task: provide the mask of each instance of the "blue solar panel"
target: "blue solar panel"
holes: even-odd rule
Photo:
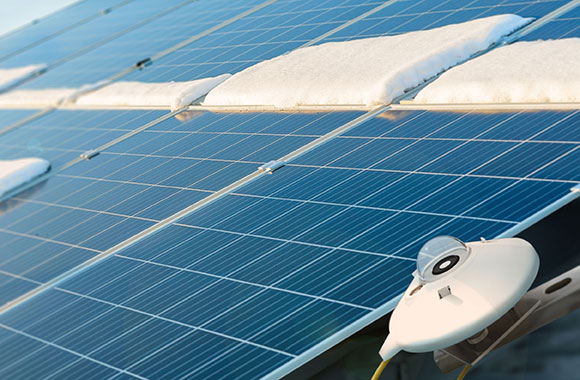
[[[572,9],[555,18],[522,38],[522,40],[532,41],[540,39],[544,40],[553,39],[560,39],[565,38],[580,37],[580,7],[577,6]]]
[[[16,336],[39,348],[24,361],[47,358],[46,344],[59,348],[67,358],[52,371],[63,370],[89,360],[128,375],[146,378],[182,377],[219,378],[226,376],[255,378],[272,373],[280,375],[292,369],[305,353],[317,354],[308,350],[352,328],[385,304],[390,305],[405,287],[415,267],[413,258],[420,245],[432,236],[449,233],[465,240],[495,237],[566,194],[578,179],[565,160],[580,149],[577,133],[570,132],[580,116],[578,112],[527,112],[490,114],[389,111],[300,156],[270,176],[264,176],[194,212],[153,235],[133,245],[0,317],[9,337],[0,343],[3,348]],[[502,158],[532,149],[536,153],[520,167],[504,166]],[[215,125],[217,134],[243,122],[239,118],[235,123]],[[159,131],[180,131],[181,127],[163,128],[158,124]],[[37,312],[46,305],[51,305],[44,314]],[[0,374],[11,373],[8,365]],[[511,137],[504,140],[501,130]],[[133,344],[140,339],[147,344]],[[438,164],[449,159],[449,165]]]
[[[7,34],[0,36],[0,60],[4,59],[18,52],[29,49],[41,42],[50,39],[66,31],[105,14],[132,0],[83,0],[75,3],[66,8],[39,20]]]
[[[294,150],[358,116],[358,111],[334,114],[196,114],[184,122],[174,118],[167,119],[116,144],[88,162],[80,162],[58,173],[25,194],[6,201],[4,207],[7,211],[0,222],[1,243],[0,272],[7,276],[0,286],[4,303],[59,275],[143,230],[252,172],[265,162]],[[76,144],[84,144],[81,148],[94,148],[161,116],[163,111],[56,111],[0,137],[10,140],[4,144],[13,148],[18,156],[31,154],[26,149],[26,136],[41,138],[43,150],[37,154],[51,160],[55,169],[81,153]]]
[[[183,0],[160,1],[150,0],[135,0],[117,9],[112,12],[84,23],[71,30],[62,33],[38,45],[33,49],[29,49],[2,61],[0,65],[4,67],[15,67],[24,66],[31,63],[48,65],[61,63],[85,51],[94,48],[107,41],[131,30],[159,14],[180,4]]]
[[[159,60],[142,72],[135,72],[127,77],[132,80],[149,81],[186,80],[229,73],[234,73],[263,60],[272,58],[297,48],[311,40],[380,5],[382,2],[373,1],[329,0],[322,1],[318,0],[280,0],[202,39],[180,49],[164,58]]]
[[[171,47],[197,34],[205,31],[263,2],[263,0],[237,1],[233,3],[228,0],[202,0],[192,2],[186,1],[187,4],[159,17],[112,40],[56,67],[40,77],[26,84],[23,88],[76,87],[103,80],[128,68],[140,61]],[[166,7],[165,2],[153,2],[160,7]]]
[[[467,240],[498,236],[564,196],[580,179],[580,135],[577,126],[580,112],[422,112],[388,111],[292,160],[271,176],[264,174],[131,245],[0,316],[0,378],[152,378],[240,378],[279,377],[389,311],[409,281],[418,247],[434,235],[451,234]],[[50,159],[58,172],[0,206],[0,306],[48,283],[64,273],[252,173],[264,162],[279,159],[362,115],[358,112],[305,114],[187,112],[165,119],[166,111],[53,111],[0,136],[1,158],[17,158],[33,154]],[[182,80],[237,71],[310,42],[333,30],[326,41],[402,33],[502,13],[540,17],[566,3],[562,1],[398,1],[341,30],[345,23],[383,4],[377,1],[309,1],[279,0],[170,54],[127,78],[146,81]],[[263,1],[230,2],[202,0],[187,5],[63,64],[25,86],[29,88],[75,86],[102,79],[237,15]],[[80,152],[105,145],[101,154],[89,161],[76,162]],[[29,115],[26,111],[6,111],[11,123]],[[65,33],[53,41],[65,41]]]
[[[322,41],[323,42],[389,35],[395,35],[412,31],[435,28],[455,23],[465,22],[470,20],[502,14],[511,13],[526,17],[539,18],[567,3],[565,0],[547,1],[528,0],[520,1],[475,1],[467,2],[460,0],[455,0],[436,2],[428,0],[422,1],[398,1],[378,12],[333,34]]]

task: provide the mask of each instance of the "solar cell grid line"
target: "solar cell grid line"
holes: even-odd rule
[[[186,80],[227,73],[234,73],[259,61],[271,58],[299,47],[311,40],[339,26],[349,22],[353,19],[382,5],[383,2],[369,0],[355,3],[345,0],[339,1],[312,1],[280,0],[267,7],[199,40],[184,46],[159,59],[155,59],[154,64],[141,71],[136,71],[128,75],[127,80],[152,81]]]
[[[95,0],[84,0],[70,5],[67,7],[31,23],[0,36],[0,61],[13,55],[33,47],[43,42],[96,18],[100,17],[128,3],[133,0],[109,0],[105,1]]]
[[[539,18],[568,3],[568,0],[544,1],[533,0],[512,2],[507,0],[502,2],[472,1],[468,2],[457,0],[452,0],[441,2],[425,1],[399,1],[379,12],[359,22],[341,30],[323,40],[322,42],[338,41],[398,34],[414,31],[434,28],[450,24],[464,22],[479,18],[508,13],[514,13],[524,17],[530,17]]]
[[[360,112],[333,114],[206,114],[182,123],[177,118],[166,119],[153,126],[157,132],[148,133],[144,131],[119,143],[92,160],[71,166],[50,177],[39,190],[32,189],[25,197],[16,196],[6,202],[8,211],[0,220],[0,229],[6,237],[3,241],[0,269],[6,275],[31,276],[30,280],[44,283],[114,245],[149,227],[154,223],[208,196],[249,173],[257,171],[258,164],[270,159],[271,155],[290,151],[360,114]],[[127,112],[134,117],[129,121],[137,125],[142,124],[137,116],[148,111],[108,111],[117,117],[105,122],[111,126],[116,121],[121,129]],[[81,118],[90,119],[90,113],[100,115],[103,111],[57,111],[72,113]],[[8,298],[22,295],[17,286],[12,292],[6,292]],[[222,143],[213,142],[214,137],[226,137]],[[170,155],[154,154],[171,149]],[[195,158],[187,156],[190,151],[197,151]],[[245,156],[260,160],[244,162]],[[204,145],[210,145],[207,150],[194,149]],[[124,152],[128,148],[137,153],[129,155]],[[69,253],[72,249],[80,252],[74,257]],[[31,287],[27,284],[20,291],[28,291]],[[228,156],[211,158],[226,152]],[[171,134],[172,141],[162,137]]]
[[[135,69],[134,65],[139,62],[182,41],[188,37],[203,33],[213,27],[217,28],[228,23],[229,19],[234,19],[243,12],[250,12],[260,7],[264,0],[238,1],[234,3],[228,0],[203,0],[194,2],[188,1],[184,5],[170,11],[107,42],[56,66],[49,71],[20,87],[25,89],[63,87],[79,87],[88,83],[93,83],[104,80],[124,72],[129,68]]]
[[[0,63],[1,67],[20,67],[32,64],[45,64],[51,67],[58,65],[131,31],[148,23],[189,3],[189,1],[179,0],[173,0],[161,2],[152,0],[135,0],[105,15],[86,22],[69,31],[64,32],[47,41],[4,60]]]
[[[534,41],[540,39],[544,40],[551,39],[558,39],[576,37],[580,37],[580,1],[569,1],[570,8],[564,13],[528,34],[522,37],[521,40],[526,41]]]

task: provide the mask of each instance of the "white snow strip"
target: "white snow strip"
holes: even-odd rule
[[[270,60],[259,63],[236,74],[208,94],[203,104],[210,106],[272,106],[282,109],[294,108],[305,105],[361,105],[370,106],[388,103],[407,89],[419,85],[425,80],[485,49],[504,36],[531,21],[515,15],[500,15],[424,31],[413,32],[400,35],[328,43],[296,50]]]
[[[38,158],[23,158],[25,159],[9,160],[0,160],[0,196],[21,185],[41,175],[50,169],[50,163],[44,159]]]
[[[15,90],[0,95],[0,106],[20,106],[25,107],[27,106],[34,107],[55,106],[60,104],[73,95],[77,93],[78,89],[72,88],[51,88],[53,89],[31,90]]]
[[[5,69],[0,69],[0,90],[8,88],[16,83],[21,80],[25,79],[30,76],[35,74],[40,71],[46,68],[47,66],[43,64],[36,65],[30,65],[21,67]]]
[[[205,95],[212,89],[223,82],[231,76],[230,74],[224,74],[219,76],[191,81],[179,82],[152,83],[132,82],[117,82],[82,96],[77,99],[76,104],[80,105],[95,106],[169,106],[173,110],[182,108],[190,104],[195,100]]]
[[[499,48],[456,67],[451,69],[418,93],[413,103],[430,104],[507,103],[571,103],[580,102],[580,38],[570,38],[559,40],[520,42]]]

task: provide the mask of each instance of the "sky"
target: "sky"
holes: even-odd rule
[[[53,12],[77,1],[78,0],[0,0],[0,35],[10,31]]]

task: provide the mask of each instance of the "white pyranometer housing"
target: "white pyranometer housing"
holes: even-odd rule
[[[380,351],[383,360],[389,359],[401,350],[412,352],[428,352],[447,347],[469,338],[484,329],[498,319],[517,303],[530,287],[537,274],[539,266],[539,258],[533,247],[523,239],[515,238],[465,243],[451,236],[440,236],[429,241],[421,248],[417,260],[417,270],[414,274],[414,279],[393,312],[389,325],[390,333]]]

